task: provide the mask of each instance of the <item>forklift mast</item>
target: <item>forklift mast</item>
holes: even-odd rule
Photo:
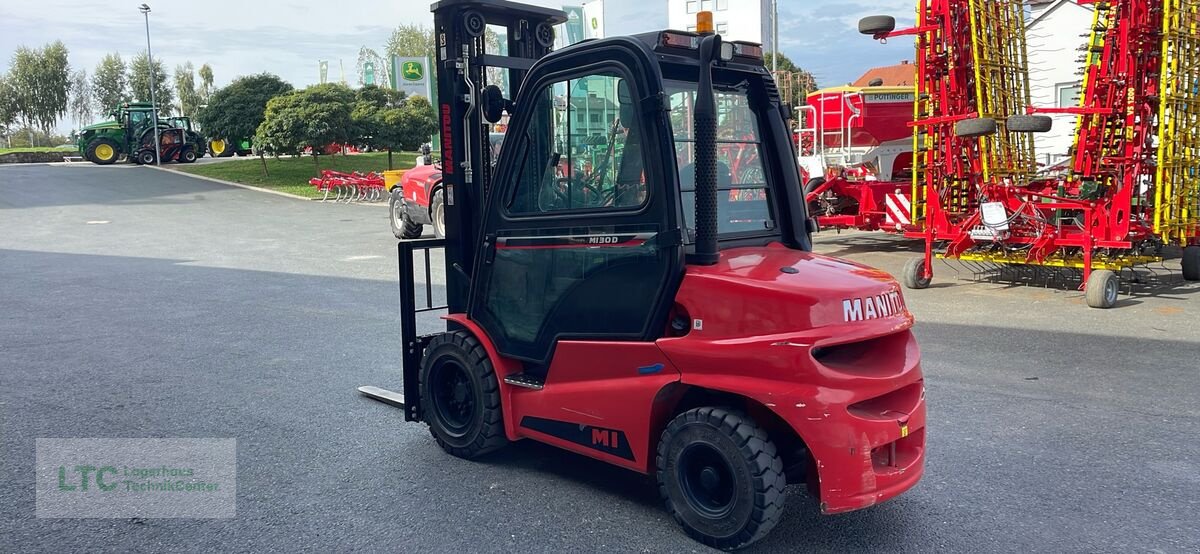
[[[433,4],[436,49],[438,110],[446,210],[446,230],[447,304],[450,313],[465,313],[477,248],[481,242],[480,227],[484,205],[491,188],[494,168],[490,160],[489,129],[482,116],[481,93],[487,84],[488,67],[506,71],[509,88],[504,96],[512,99],[533,63],[550,52],[555,38],[553,26],[564,22],[568,19],[564,11],[499,0],[443,0]],[[487,51],[486,34],[489,26],[507,38],[507,55]]]

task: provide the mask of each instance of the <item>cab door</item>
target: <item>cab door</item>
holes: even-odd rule
[[[661,81],[640,51],[618,52],[601,55],[565,56],[533,69],[519,98],[486,208],[476,276],[473,282],[468,315],[488,332],[501,354],[527,362],[527,367],[547,367],[558,341],[653,341],[661,332],[684,268],[674,199],[674,156],[668,155],[667,114],[657,103],[643,100],[660,97]]]

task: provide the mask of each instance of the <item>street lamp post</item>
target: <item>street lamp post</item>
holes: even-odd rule
[[[772,72],[773,74],[778,72],[778,59],[779,55],[778,34],[778,17],[777,0],[772,0],[772,46],[773,50],[772,61]]]
[[[148,21],[148,15],[152,9],[147,4],[143,3],[138,9],[145,16],[145,23],[147,43],[147,52],[150,86],[150,92],[152,108],[151,111],[154,130],[155,141],[154,145],[155,151],[155,165],[161,165],[160,141],[155,92],[156,86],[154,78],[154,72],[153,59],[151,50],[150,33]]]

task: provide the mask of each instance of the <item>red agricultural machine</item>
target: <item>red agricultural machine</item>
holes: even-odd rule
[[[805,195],[810,211],[822,229],[857,229],[875,231],[901,232],[910,229],[912,222],[910,201],[913,157],[912,120],[915,95],[911,87],[843,87],[816,91],[808,96],[807,105],[801,108],[803,125],[799,131],[799,160],[805,182]]]
[[[907,235],[926,240],[926,256],[907,265],[903,279],[911,289],[930,285],[933,257],[999,264],[1080,269],[1089,306],[1106,309],[1118,303],[1120,272],[1163,259],[1165,246],[1183,247],[1183,278],[1200,281],[1200,0],[1080,0],[1094,8],[1097,16],[1086,45],[1081,104],[1074,108],[1038,108],[1030,106],[1022,7],[1020,0],[921,0],[916,27],[896,31],[891,17],[868,18],[859,29],[880,39],[915,34],[918,56],[916,143],[913,196],[915,229]],[[1050,130],[1049,112],[1079,115],[1071,166],[1064,176],[1036,176],[1030,133]]]

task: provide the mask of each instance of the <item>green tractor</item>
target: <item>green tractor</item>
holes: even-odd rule
[[[129,156],[137,151],[139,146],[148,143],[153,145],[154,119],[152,114],[153,104],[146,102],[132,102],[119,105],[111,113],[112,119],[85,127],[80,132],[76,143],[84,158],[96,164],[105,165],[115,163],[122,156]],[[197,156],[201,157],[206,153],[207,141],[202,135],[192,130],[190,119],[185,117],[159,117],[158,122],[159,132],[170,129],[182,129]]]
[[[213,157],[231,157],[235,155],[244,156],[248,155],[252,153],[252,144],[250,139],[244,138],[232,138],[228,139],[214,138],[208,142],[208,150]]]

